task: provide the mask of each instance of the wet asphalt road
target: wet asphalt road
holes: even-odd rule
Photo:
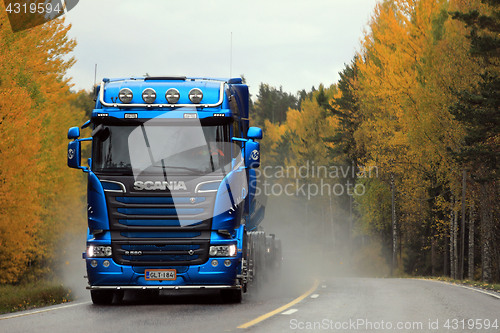
[[[199,295],[184,291],[174,292],[151,299],[128,293],[123,302],[112,306],[94,306],[87,297],[68,304],[0,316],[0,332],[72,332],[296,332],[500,332],[500,294],[491,292],[485,293],[479,290],[434,281],[405,279],[332,277],[327,276],[298,278],[294,270],[285,270],[281,282],[265,286],[259,295],[245,295],[242,304],[224,304],[217,292],[209,291]],[[273,311],[277,313],[262,321],[251,321]],[[285,306],[301,295],[303,300],[290,306]],[[247,323],[247,328],[240,328]]]

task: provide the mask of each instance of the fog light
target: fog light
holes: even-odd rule
[[[233,245],[228,245],[210,246],[209,251],[209,255],[213,257],[218,257],[216,256],[223,257],[232,257],[236,256],[237,252],[237,249],[235,244],[231,244]]]
[[[110,266],[110,262],[107,260],[106,259],[103,263],[103,265],[106,269],[107,268]]]
[[[111,257],[112,255],[112,250],[111,246],[101,246],[89,245],[87,248],[87,256],[88,258],[97,257]]]
[[[214,267],[218,266],[218,261],[214,259],[214,261],[213,259],[211,263],[212,265]]]
[[[224,264],[227,268],[228,267],[231,265],[231,261],[228,259],[227,258],[224,262]]]
[[[93,268],[97,267],[98,263],[96,260],[92,260],[90,264],[92,268],[93,266]]]

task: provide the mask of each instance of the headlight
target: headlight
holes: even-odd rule
[[[154,89],[150,88],[146,88],[143,92],[142,95],[143,101],[149,104],[153,103],[156,99],[156,93]]]
[[[178,102],[180,98],[180,94],[178,90],[174,88],[170,88],[172,89],[168,89],[165,95],[167,102],[171,104],[174,104]]]
[[[234,245],[213,246],[210,247],[209,254],[212,257],[232,257],[236,256],[237,251],[236,250],[236,245],[232,244]]]
[[[111,246],[97,246],[91,245],[87,247],[87,256],[88,258],[105,257],[111,257],[112,255],[112,250]]]
[[[191,102],[195,104],[199,104],[202,100],[203,98],[203,94],[201,90],[197,88],[193,88],[189,93],[189,95],[188,95]]]
[[[127,104],[131,102],[133,97],[133,94],[131,90],[127,88],[124,88],[120,90],[119,94],[119,98],[122,103]]]

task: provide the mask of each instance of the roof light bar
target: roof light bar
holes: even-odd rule
[[[212,108],[219,107],[223,102],[225,92],[224,92],[226,81],[220,81],[219,99],[216,103],[210,104],[200,104],[203,98],[203,94],[200,89],[196,88],[192,89],[190,93],[193,97],[194,101],[190,99],[193,104],[174,104],[167,101],[168,103],[155,104],[141,103],[131,103],[133,96],[132,91],[128,88],[122,88],[119,93],[119,98],[121,103],[114,102],[110,103],[104,101],[104,93],[106,85],[110,82],[102,80],[100,87],[99,96],[99,101],[103,107],[125,108],[138,107],[150,108],[153,107],[161,108],[164,107],[195,107]],[[199,80],[197,79],[192,79],[192,81]],[[192,91],[196,89],[198,91]]]

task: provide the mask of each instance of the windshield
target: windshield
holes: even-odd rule
[[[100,125],[94,130],[93,155],[92,169],[96,172],[105,172],[137,175],[142,174],[205,174],[215,172],[229,172],[231,168],[231,156],[239,156],[238,146],[230,143],[230,125],[220,125],[202,126],[197,122],[193,125],[181,124],[170,125],[163,122],[154,122],[150,121],[143,124],[114,126]]]

